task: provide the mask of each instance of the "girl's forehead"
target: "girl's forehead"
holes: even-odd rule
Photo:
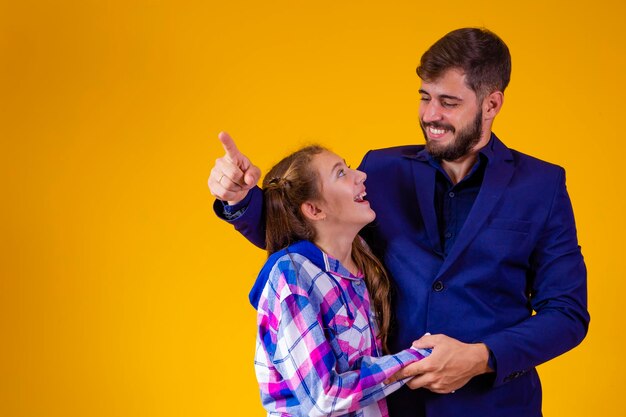
[[[325,150],[315,156],[312,161],[313,163],[321,173],[329,173],[333,171],[336,166],[340,166],[345,164],[344,159],[334,153],[330,151]]]
[[[322,152],[316,155],[315,154],[315,158],[318,162],[323,163],[333,163],[333,164],[338,161],[343,161],[343,158],[331,151],[325,150],[322,151]]]

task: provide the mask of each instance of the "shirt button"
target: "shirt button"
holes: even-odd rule
[[[450,232],[448,232],[443,236],[448,239],[452,237],[452,233]]]
[[[361,281],[355,281],[355,285],[361,285]]]
[[[451,198],[455,197],[455,193],[454,192],[450,192],[449,195],[450,199]]]
[[[444,288],[444,284],[440,281],[436,281],[433,285],[433,290],[437,292],[439,292],[443,290]]]

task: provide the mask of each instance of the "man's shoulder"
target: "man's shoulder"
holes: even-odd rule
[[[424,149],[425,145],[402,145],[393,147],[374,149],[369,151],[367,154],[372,156],[379,157],[395,157],[410,156],[414,156],[418,153]]]
[[[556,164],[539,158],[513,149],[509,149],[516,166],[520,168],[536,174],[557,173],[564,171],[562,167]]]
[[[509,147],[494,134],[492,132],[492,139],[490,143],[487,147],[489,148],[487,156],[492,157],[500,161],[513,161],[516,168],[526,168],[540,172],[551,171],[562,171],[561,167],[553,163],[540,159],[536,157]]]
[[[376,149],[368,151],[361,162],[361,168],[366,169],[374,167],[381,167],[390,164],[395,164],[398,160],[415,158],[420,152],[424,150],[425,145],[403,145],[399,146]]]

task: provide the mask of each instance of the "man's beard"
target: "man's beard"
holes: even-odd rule
[[[473,122],[468,126],[458,131],[453,140],[448,146],[440,146],[434,141],[429,141],[426,131],[428,127],[440,128],[449,130],[453,135],[457,131],[450,125],[435,122],[427,123],[420,123],[426,142],[426,149],[432,157],[438,160],[454,161],[468,154],[470,151],[480,140],[482,132],[482,108],[478,112]]]

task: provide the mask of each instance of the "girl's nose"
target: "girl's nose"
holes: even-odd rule
[[[357,183],[364,183],[367,177],[367,174],[364,172],[359,170],[355,170],[356,174],[357,174],[356,177]]]

